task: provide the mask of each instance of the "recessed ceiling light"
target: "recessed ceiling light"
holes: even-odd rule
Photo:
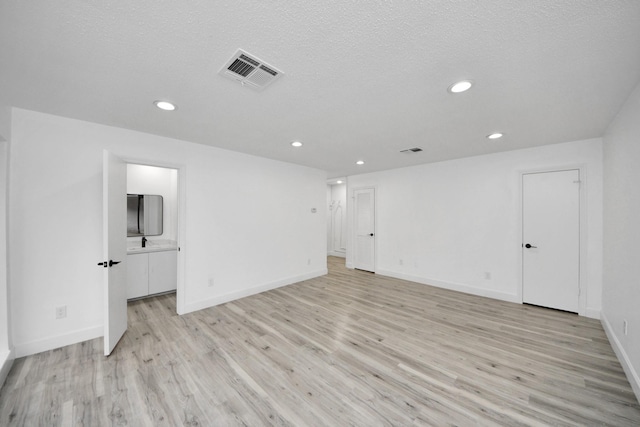
[[[455,83],[450,86],[449,85],[448,91],[451,93],[459,93],[464,92],[468,90],[472,87],[473,83],[471,81],[467,80],[463,80]]]
[[[339,181],[338,179],[337,184],[341,184],[344,182],[340,180]]]
[[[492,140],[501,138],[504,135],[501,133],[493,133],[489,135],[487,135],[488,140],[489,139],[493,139]]]
[[[302,142],[298,141],[295,141],[290,144],[294,147],[301,147],[303,145]]]
[[[167,101],[155,101],[154,104],[159,108],[166,111],[171,111],[176,110],[177,107],[173,104]]]
[[[355,162],[357,163],[355,164],[359,165],[363,165],[365,162],[361,160],[359,160]]]

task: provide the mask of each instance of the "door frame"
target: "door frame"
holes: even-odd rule
[[[348,211],[349,199],[348,192],[349,190],[347,177],[339,177],[327,181],[327,207],[331,202],[331,196],[333,192],[333,186],[338,185],[344,185],[345,197],[345,204],[343,207],[344,222],[345,230],[343,230],[344,236],[346,240],[344,251],[338,251],[334,249],[332,245],[334,226],[334,212],[331,208],[327,212],[328,217],[327,222],[327,254],[330,256],[335,256],[345,258],[348,250],[349,231],[350,229],[348,225],[349,219],[349,209]],[[343,184],[337,184],[337,180],[341,180]]]
[[[164,168],[177,170],[177,191],[178,193],[177,220],[177,264],[176,310],[178,315],[185,315],[185,282],[184,278],[185,274],[185,258],[186,226],[186,166],[182,164],[151,160],[124,156],[122,159],[125,163]]]
[[[374,212],[374,261],[373,273],[375,274],[377,270],[378,248],[378,204],[379,192],[377,186],[368,186],[349,188],[347,185],[347,212],[349,220],[348,225],[349,230],[348,234],[350,242],[347,242],[347,261],[346,266],[351,269],[355,269],[355,247],[357,238],[357,234],[355,208],[355,192],[362,190],[373,190],[374,196],[374,202],[373,206]]]
[[[560,166],[525,169],[518,171],[518,192],[519,194],[517,219],[518,223],[517,247],[519,252],[519,272],[518,277],[519,285],[517,288],[517,301],[522,304],[523,302],[524,271],[522,250],[524,226],[523,219],[523,202],[524,198],[523,177],[527,174],[558,172],[573,170],[578,170],[580,178],[579,193],[579,279],[578,315],[583,316],[587,316],[588,265],[587,258],[588,254],[587,193],[587,165],[583,163],[577,164],[564,164]]]

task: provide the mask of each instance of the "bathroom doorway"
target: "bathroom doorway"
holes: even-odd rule
[[[105,293],[104,310],[104,340],[105,356],[110,355],[128,328],[127,300],[131,298],[128,287],[129,282],[134,282],[145,290],[139,297],[156,294],[174,294],[176,314],[184,314],[184,261],[180,244],[185,229],[184,202],[184,167],[163,166],[144,164],[128,159],[124,160],[104,149],[103,159],[103,261],[97,264],[104,267],[104,289]],[[143,221],[136,225],[135,235],[128,232],[128,194],[135,192],[138,206],[144,206],[144,196],[153,192],[156,200],[150,204],[155,213],[150,217],[142,207],[131,222]],[[141,270],[142,276],[127,277],[137,271],[129,268],[130,260],[132,265],[138,263],[146,265]],[[144,225],[154,223],[156,232],[147,233]],[[158,277],[163,280],[153,280]],[[137,257],[135,262],[132,257]]]
[[[127,301],[175,292],[177,299],[179,291],[178,281],[180,212],[179,181],[179,169],[131,162],[127,164],[128,229],[127,234]]]

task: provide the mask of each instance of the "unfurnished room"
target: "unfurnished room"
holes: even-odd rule
[[[640,426],[640,81],[640,2],[635,0],[429,1],[264,1],[209,2],[0,0],[0,426],[420,426]]]

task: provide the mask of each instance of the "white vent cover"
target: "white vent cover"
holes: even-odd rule
[[[240,49],[231,58],[219,71],[220,75],[240,82],[243,86],[247,86],[257,90],[261,90],[275,81],[284,73],[254,56]]]
[[[421,148],[415,147],[416,148],[412,148],[399,151],[402,153],[408,154],[411,154],[423,151]]]

